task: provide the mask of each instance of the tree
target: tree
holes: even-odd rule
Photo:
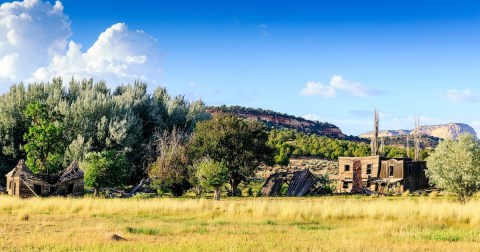
[[[245,120],[233,115],[220,114],[209,120],[198,123],[194,131],[190,144],[190,148],[192,155],[198,159],[208,157],[217,162],[222,163],[227,167],[229,175],[229,181],[232,195],[238,195],[237,187],[241,182],[254,175],[258,167],[262,163],[273,165],[273,149],[267,146],[268,135],[263,124],[259,122]]]
[[[25,145],[35,140],[35,145],[30,144],[30,150],[35,160],[39,160],[42,152],[39,145],[47,145],[59,150],[58,156],[56,151],[50,152],[47,165],[55,164],[44,169],[50,173],[69,164],[74,160],[82,161],[88,152],[101,152],[105,150],[113,150],[124,153],[127,160],[134,168],[128,179],[128,183],[135,184],[146,176],[148,167],[156,160],[155,132],[161,132],[166,129],[170,131],[175,127],[180,129],[187,134],[191,133],[197,121],[204,119],[207,115],[203,102],[199,101],[190,101],[182,96],[171,97],[165,88],[157,88],[153,93],[148,93],[147,84],[140,82],[136,82],[131,85],[123,85],[112,89],[103,81],[95,82],[91,79],[76,80],[72,78],[67,84],[60,78],[56,78],[46,83],[15,84],[6,92],[0,95],[0,182],[5,178],[4,176],[19,160],[27,157]],[[42,137],[52,138],[55,134],[34,130],[29,132],[29,127],[39,127],[43,130],[50,129],[47,124],[37,125],[25,113],[28,104],[40,104],[45,116],[50,118],[41,120],[59,129],[56,133],[61,133],[62,139],[50,145],[48,141],[36,141],[35,139]],[[29,162],[33,170],[39,170],[33,162]],[[23,137],[28,134],[29,139]]]
[[[132,169],[127,161],[124,153],[112,150],[106,150],[101,152],[92,152],[87,154],[83,163],[82,166],[85,172],[84,180],[86,186],[90,186],[94,188],[94,196],[98,196],[100,187],[105,187],[124,186]]]
[[[148,173],[150,177],[159,188],[163,190],[168,189],[175,196],[181,196],[186,190],[190,188],[188,165],[189,161],[184,140],[185,136],[175,128],[170,133],[167,129],[161,133],[157,133],[156,140],[157,159],[149,168]]]
[[[24,135],[24,140],[28,142],[25,145],[25,150],[27,154],[27,164],[33,172],[43,174],[48,174],[57,172],[61,167],[64,149],[63,146],[63,131],[60,125],[61,114],[60,115],[54,111],[51,113],[45,104],[39,102],[29,103],[24,112],[25,116],[31,120],[31,125],[28,130]]]
[[[228,170],[226,166],[222,163],[217,162],[209,158],[206,158],[196,164],[195,165],[196,172],[196,176],[201,187],[206,188],[213,187],[215,192],[214,195],[214,200],[220,200],[221,192],[221,186],[228,182]]]
[[[431,184],[456,194],[460,201],[464,202],[476,192],[480,189],[480,143],[471,135],[462,135],[456,140],[445,140],[440,143],[435,150],[426,160],[429,168],[426,172]]]

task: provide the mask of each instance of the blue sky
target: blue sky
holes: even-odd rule
[[[45,55],[49,60],[38,60],[38,65],[31,63],[31,71],[16,71],[21,65],[23,47],[19,50],[18,39],[31,40],[31,37],[0,38],[0,42],[13,44],[10,51],[0,48],[0,66],[10,70],[0,71],[1,90],[8,88],[9,83],[21,80],[36,81],[60,75],[65,78],[74,72],[78,78],[91,76],[106,79],[112,86],[138,78],[146,80],[153,86],[163,85],[173,94],[184,94],[191,99],[202,99],[209,105],[238,105],[268,109],[336,124],[347,134],[359,134],[372,128],[372,110],[377,107],[380,111],[380,128],[387,129],[413,128],[415,115],[420,116],[421,124],[435,124],[453,122],[468,123],[480,133],[480,112],[477,108],[480,101],[480,5],[475,1],[388,1],[286,1],[277,2],[241,1],[84,1],[66,0],[58,4],[31,0],[18,7],[1,7],[13,14],[19,8],[32,16],[51,17],[50,13],[56,13],[50,22],[43,18],[36,23],[0,28],[5,33],[33,29],[43,31],[46,48]],[[0,20],[7,20],[8,14],[0,13]],[[18,50],[19,58],[8,52]],[[31,51],[38,55],[38,48]],[[53,33],[51,27],[58,27]]]

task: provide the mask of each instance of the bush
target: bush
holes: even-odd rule
[[[254,193],[252,188],[250,187],[249,186],[247,190],[247,194],[249,197],[253,197]]]

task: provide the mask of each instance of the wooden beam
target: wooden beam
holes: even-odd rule
[[[20,177],[19,176],[20,179],[27,187],[36,197],[39,197],[29,185]],[[19,186],[21,186],[20,184]],[[19,192],[20,194],[20,191]]]

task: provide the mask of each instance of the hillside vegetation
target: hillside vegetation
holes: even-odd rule
[[[352,157],[358,157],[369,156],[371,152],[369,143],[337,139],[300,132],[293,130],[271,130],[269,137],[269,145],[273,146],[277,150],[277,154],[275,158],[276,162],[281,164],[283,160],[285,165],[288,157],[303,157],[301,156],[324,158],[332,160],[337,160],[339,156]],[[403,147],[385,145],[384,150],[384,156],[389,158],[398,157],[400,158],[407,157],[407,149]],[[429,149],[422,149],[420,155],[422,159],[426,158],[431,150]],[[410,157],[414,157],[414,149],[410,148]]]

